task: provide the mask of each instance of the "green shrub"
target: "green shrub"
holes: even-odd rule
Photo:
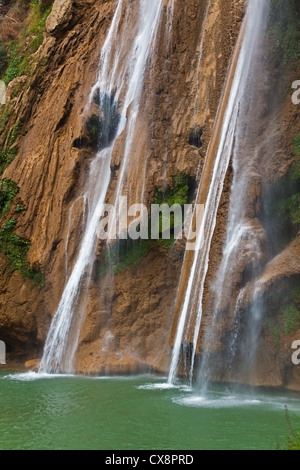
[[[287,218],[288,217],[292,224],[296,226],[300,226],[300,132],[295,137],[293,143],[293,152],[296,159],[295,163],[292,166],[288,176],[290,180],[289,186],[295,188],[296,192],[287,198],[282,201],[281,210],[285,212]]]
[[[298,309],[295,304],[290,304],[284,308],[282,316],[283,322],[283,326],[285,335],[287,335],[291,333],[297,329],[300,325],[300,313]]]
[[[42,274],[38,271],[30,268],[27,263],[27,254],[30,247],[29,241],[23,239],[13,233],[16,225],[16,219],[9,219],[0,229],[0,252],[4,254],[7,257],[11,275],[14,271],[18,270],[21,275],[32,280],[37,285],[44,286],[45,284]],[[15,196],[19,191],[18,186],[12,181],[6,178],[1,181],[0,196],[0,215],[3,217],[7,212]],[[22,206],[17,205],[16,209],[16,213],[19,213],[24,210]]]
[[[99,274],[102,275],[106,274],[110,268],[114,274],[118,274],[122,272],[126,267],[132,264],[137,265],[141,262],[142,258],[147,255],[153,245],[152,241],[148,240],[139,240],[135,241],[131,240],[121,240],[110,249],[106,251],[103,265],[99,270]]]
[[[99,139],[99,137],[102,131],[102,121],[99,116],[95,115],[91,115],[93,116],[89,117],[86,123],[86,128],[93,146],[97,146]]]
[[[97,147],[99,150],[108,147],[112,142],[115,137],[120,119],[118,112],[118,103],[115,99],[115,95],[102,92],[98,89],[94,97],[94,102],[99,106],[101,113],[101,117],[95,114],[90,117],[87,121],[86,126],[91,142],[92,146]]]
[[[0,73],[4,70],[7,65],[9,60],[7,52],[7,49],[3,43],[4,42],[0,40]]]
[[[161,187],[156,189],[155,200],[155,204],[161,205],[165,204],[170,207],[174,205],[179,205],[182,207],[188,203],[189,186],[188,181],[188,175],[177,174],[173,179],[173,187],[168,187],[164,192]],[[171,231],[175,232],[174,231],[176,225],[177,227],[177,221],[176,221],[173,213],[171,213],[170,224]],[[162,233],[164,215],[160,213],[159,226],[160,233]],[[174,242],[174,238],[171,240],[163,240],[163,244],[166,248],[171,246]]]
[[[5,170],[7,166],[11,163],[16,156],[17,154],[17,149],[14,145],[17,137],[21,131],[22,125],[20,121],[18,121],[13,128],[10,134],[7,138],[7,142],[4,148],[0,153],[0,175]]]
[[[18,76],[31,74],[34,68],[35,62],[32,56],[39,48],[43,41],[43,34],[45,27],[45,23],[48,16],[51,11],[52,5],[51,7],[52,2],[32,1],[29,15],[27,19],[27,25],[21,33],[19,39],[10,43],[7,47],[8,52],[6,61],[7,67],[6,72],[2,79],[7,84]]]
[[[20,213],[24,211],[24,209],[21,205],[17,205],[16,208],[16,213]]]
[[[3,81],[7,84],[11,81],[16,78],[20,75],[20,70],[23,57],[19,52],[19,46],[18,42],[12,42],[9,47],[8,58],[8,66],[6,70],[6,72],[3,78]]]
[[[300,450],[300,429],[298,430],[294,430],[287,438],[282,450]]]
[[[296,160],[291,169],[291,176],[293,180],[300,180],[300,131],[295,137],[293,143],[293,152],[296,158]]]
[[[300,450],[300,428],[296,428],[292,425],[288,410],[288,409],[285,405],[285,411],[287,424],[290,431],[290,435],[286,437],[285,442],[278,448],[281,450]],[[297,419],[297,422],[299,422],[299,419]]]
[[[300,132],[295,137],[293,143],[293,153],[296,158],[295,162],[292,165],[289,172],[274,185],[272,189],[273,195],[273,203],[272,208],[273,215],[271,223],[276,229],[280,231],[284,230],[289,239],[294,238],[298,232],[300,225]],[[282,237],[278,236],[279,240]]]
[[[27,261],[27,255],[30,245],[30,243],[14,234],[13,233],[16,223],[16,219],[10,219],[0,230],[0,251],[7,257],[11,275],[14,271],[18,270],[23,277],[31,279],[36,285],[41,285],[43,288],[45,284],[42,274],[38,271],[32,269],[28,266]]]
[[[0,197],[0,213],[1,215],[5,215],[8,211],[9,207],[15,196],[19,191],[19,189],[17,185],[13,182],[7,178],[6,178],[1,181]]]
[[[300,36],[300,13],[298,0],[271,0],[270,9],[270,31],[277,49],[284,65],[288,63],[294,63],[298,61],[300,56],[299,44]]]
[[[276,348],[279,348],[280,343],[281,329],[279,325],[277,325],[273,324],[270,318],[268,316],[265,320],[265,325],[273,335],[273,341]]]
[[[296,287],[291,290],[291,297],[296,300],[300,301],[300,287]]]
[[[170,207],[174,205],[174,204],[178,204],[182,206],[188,202],[188,191],[189,193],[188,177],[187,175],[177,174],[173,179],[173,187],[168,187],[166,191],[164,191],[160,188],[157,188],[155,198],[155,204],[166,204]]]

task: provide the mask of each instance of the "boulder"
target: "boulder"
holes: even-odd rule
[[[54,34],[60,29],[69,23],[72,16],[72,12],[73,0],[56,0],[53,5],[52,10],[48,17],[46,21],[46,32],[49,34]]]
[[[39,366],[41,361],[37,359],[33,359],[35,360],[30,360],[25,363],[25,367],[26,369],[34,372],[38,372]]]

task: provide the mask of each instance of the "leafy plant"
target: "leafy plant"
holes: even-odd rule
[[[24,209],[21,205],[17,205],[16,208],[16,213],[20,213],[24,211]]]
[[[293,332],[296,328],[300,327],[300,313],[298,309],[295,304],[290,304],[284,308],[282,317],[283,319],[283,324],[285,336]]]
[[[1,215],[5,215],[8,211],[9,207],[15,196],[19,191],[19,189],[17,185],[13,182],[7,178],[6,178],[1,181],[0,197],[0,213]]]
[[[291,176],[293,180],[300,180],[300,131],[295,137],[293,143],[293,152],[296,158],[296,160],[292,167],[291,168]]]
[[[12,42],[9,47],[8,58],[8,66],[6,70],[6,72],[3,78],[3,81],[7,84],[11,81],[16,78],[20,75],[21,64],[23,59],[22,55],[19,52],[19,46],[18,42]]]
[[[188,203],[189,186],[188,181],[188,175],[177,174],[173,179],[173,187],[168,187],[164,192],[161,187],[156,189],[155,200],[155,204],[161,205],[165,204],[171,208],[172,206],[176,205],[183,206]],[[174,213],[171,213],[170,220],[170,228],[174,231],[175,227],[177,227],[178,223],[182,223],[182,220],[179,221],[175,220]],[[162,213],[160,213],[159,218],[159,230],[161,234],[163,229],[164,223],[164,219],[170,215],[165,215]],[[173,245],[174,241],[174,237],[172,241],[168,240],[167,246]]]
[[[295,161],[291,166],[289,172],[273,185],[270,192],[266,197],[270,202],[269,224],[266,228],[269,233],[270,243],[277,245],[277,252],[283,249],[297,234],[300,228],[300,133],[298,133],[293,140],[293,153],[295,157]]]
[[[90,117],[89,118],[86,123],[86,127],[93,147],[98,147],[98,150],[108,147],[113,140],[116,134],[120,118],[118,111],[118,103],[115,99],[115,95],[97,90],[93,101],[98,105],[101,112],[101,117],[95,114]]]
[[[45,285],[44,279],[40,271],[34,270],[29,267],[27,263],[27,254],[30,247],[29,241],[23,239],[13,233],[16,225],[16,219],[9,219],[0,229],[0,251],[7,257],[11,274],[17,270],[21,273],[21,275],[27,278],[32,279],[35,284],[43,286]],[[9,207],[19,190],[18,186],[12,181],[7,178],[4,178],[1,183],[0,194],[0,215],[3,217],[8,211]],[[17,205],[15,212],[19,213],[24,210],[22,206]]]
[[[7,52],[7,49],[3,43],[2,39],[1,41],[0,39],[0,72],[4,70],[4,69],[7,65],[9,60]]]
[[[12,233],[16,224],[16,219],[10,219],[0,230],[0,251],[7,257],[9,265],[10,270],[11,270],[10,274],[17,270],[19,271],[21,275],[32,280],[36,285],[40,285],[44,288],[45,282],[41,272],[32,269],[28,266],[27,261],[27,255],[30,245],[29,241],[27,241]]]
[[[269,329],[273,336],[273,341],[276,348],[279,348],[281,332],[281,330],[280,326],[273,324],[270,318],[268,316],[265,320],[265,324],[268,329]]]
[[[114,274],[118,274],[122,272],[126,267],[132,264],[137,265],[141,262],[142,258],[147,255],[153,245],[152,241],[148,240],[139,240],[135,241],[131,240],[124,240],[120,241],[110,249],[106,251],[105,256],[104,262],[102,266],[99,270],[99,274],[103,275],[107,273],[110,268]]]
[[[36,1],[32,1],[30,11],[25,25],[18,39],[10,42],[7,46],[7,67],[6,72],[2,79],[7,84],[14,79],[21,75],[30,75],[34,68],[35,60],[32,55],[38,50],[43,41],[43,34],[45,27],[45,23],[48,16],[51,11],[52,5],[51,7],[52,2]]]
[[[87,120],[86,124],[86,128],[88,133],[91,140],[91,144],[94,146],[97,146],[99,138],[102,128],[102,122],[99,116],[95,115],[93,115]]]
[[[271,0],[270,9],[270,31],[277,49],[282,59],[283,64],[298,62],[300,55],[299,47],[300,33],[300,14],[298,0]]]
[[[187,175],[177,174],[173,179],[173,187],[168,187],[166,191],[164,191],[160,188],[157,188],[155,198],[155,204],[166,204],[170,207],[174,205],[174,204],[178,204],[182,206],[188,202],[188,191],[189,193],[188,177]]]
[[[279,448],[279,449],[284,450],[300,450],[300,428],[296,429],[292,426],[290,417],[289,415],[287,406],[285,406],[285,411],[286,419],[288,426],[290,430],[290,434],[286,437],[285,441]]]
[[[17,137],[20,132],[22,125],[20,121],[18,121],[13,128],[10,134],[7,138],[7,143],[6,143],[4,148],[0,153],[0,173],[2,173],[5,169],[13,160],[16,157],[17,153],[17,149],[14,145]]]

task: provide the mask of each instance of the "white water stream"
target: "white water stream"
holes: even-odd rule
[[[193,319],[196,311],[196,317],[193,327],[193,341],[188,374],[190,383],[192,383],[194,371],[195,357],[198,343],[203,311],[203,301],[204,287],[209,264],[210,249],[216,224],[217,214],[228,167],[235,143],[235,139],[239,123],[239,111],[243,102],[247,97],[247,82],[259,43],[262,31],[264,31],[267,16],[268,0],[249,0],[245,22],[245,30],[232,84],[225,114],[223,118],[222,128],[215,160],[209,191],[206,202],[205,211],[197,241],[196,251],[190,271],[184,300],[179,319],[174,345],[168,380],[170,384],[174,383],[177,375],[182,347],[188,340]]]
[[[155,51],[156,38],[162,14],[163,0],[142,0],[131,2],[124,0],[119,0],[101,55],[98,78],[90,93],[87,109],[91,106],[96,92],[100,90],[100,105],[107,96],[114,97],[114,103],[119,105],[119,120],[113,141],[109,143],[109,147],[98,152],[91,165],[84,196],[87,201],[88,213],[85,232],[80,247],[76,262],[64,289],[61,300],[49,331],[39,372],[72,372],[74,365],[74,358],[78,343],[81,323],[85,310],[86,303],[85,298],[87,294],[91,275],[91,270],[97,245],[97,230],[110,181],[111,173],[110,167],[114,143],[125,129],[126,135],[126,141],[116,194],[116,201],[121,194],[130,156],[135,128],[140,104],[146,66],[151,56]]]

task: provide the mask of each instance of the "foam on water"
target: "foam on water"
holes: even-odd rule
[[[1,378],[4,379],[19,381],[23,381],[25,382],[47,379],[65,378],[76,377],[72,374],[52,374],[35,372],[29,371],[31,372],[19,373],[15,373],[9,374]]]
[[[148,384],[143,385],[136,387],[140,390],[177,390],[184,391],[188,392],[192,390],[189,386],[180,385],[176,385],[168,383],[158,383],[152,384],[154,383],[150,383]]]
[[[290,412],[300,412],[300,406],[299,399],[291,397],[271,396],[267,394],[250,395],[238,394],[227,395],[217,394],[208,394],[203,396],[198,395],[175,397],[171,400],[175,403],[182,406],[192,407],[213,408],[233,408],[256,407],[260,407],[276,410],[280,409],[284,410],[286,406]]]

